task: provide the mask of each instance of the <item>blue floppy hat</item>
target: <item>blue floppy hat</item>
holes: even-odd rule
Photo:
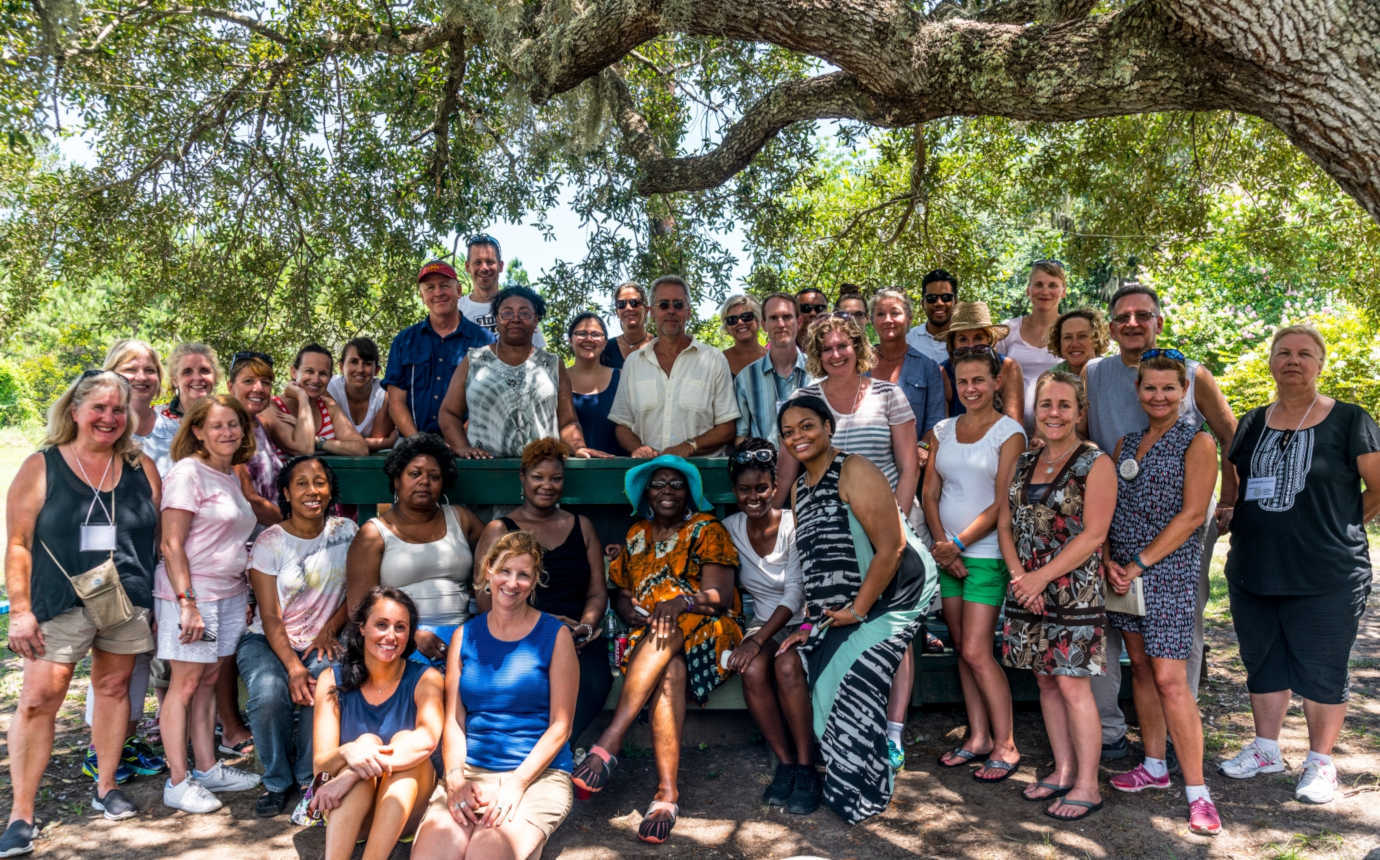
[[[629,469],[625,474],[625,493],[635,513],[641,516],[649,516],[650,512],[643,503],[645,491],[653,473],[662,468],[670,468],[680,472],[688,482],[689,500],[699,511],[711,511],[712,507],[703,494],[702,479],[697,468],[682,457],[664,454]]]

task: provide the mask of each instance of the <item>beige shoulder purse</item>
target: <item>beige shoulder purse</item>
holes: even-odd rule
[[[68,579],[94,625],[100,630],[106,630],[128,622],[135,617],[136,611],[123,586],[113,559],[113,550],[104,562],[74,577],[68,573],[41,539],[40,544],[53,562]],[[115,504],[114,493],[112,489],[111,500],[111,525],[114,526]]]

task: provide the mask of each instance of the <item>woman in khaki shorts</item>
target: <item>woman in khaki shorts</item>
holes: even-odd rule
[[[128,684],[136,655],[152,649],[149,615],[161,483],[153,462],[134,445],[127,415],[131,389],[122,377],[112,372],[88,371],[71,384],[50,410],[44,446],[25,460],[9,490],[7,504],[8,547],[5,570],[10,607],[9,648],[25,659],[20,701],[9,730],[10,772],[14,795],[8,826],[0,841],[0,857],[32,851],[35,794],[52,752],[55,714],[63,701],[76,663],[91,651],[96,718],[93,733],[100,775],[92,805],[110,819],[130,818],[138,811],[114,784],[129,712]],[[99,627],[68,581],[111,559],[133,609],[133,618]]]
[[[470,619],[454,636],[449,649],[446,677],[446,717],[443,743],[445,785],[437,789],[416,837],[412,856],[427,858],[482,856],[536,857],[570,810],[573,798],[570,774],[573,762],[568,742],[578,688],[578,660],[570,631],[560,620],[531,606],[532,594],[542,576],[540,543],[528,532],[516,531],[497,539],[476,574],[476,585],[493,597],[490,611]]]

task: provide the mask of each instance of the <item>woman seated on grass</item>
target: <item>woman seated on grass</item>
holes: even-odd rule
[[[362,858],[387,858],[401,837],[415,831],[436,782],[439,763],[438,743],[444,719],[441,672],[407,659],[414,647],[412,635],[417,623],[417,610],[411,599],[399,589],[379,586],[369,590],[344,632],[345,654],[341,662],[324,670],[317,680],[314,720],[314,771],[332,776],[316,790],[309,811],[328,814],[324,857],[351,858],[360,833],[367,834]]]

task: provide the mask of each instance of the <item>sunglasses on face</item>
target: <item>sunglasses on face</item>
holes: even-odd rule
[[[673,308],[676,310],[682,310],[686,307],[686,303],[682,300],[660,300],[657,304],[657,306],[660,310],[665,311]]]
[[[1134,322],[1144,322],[1148,323],[1156,319],[1158,314],[1152,311],[1132,311],[1119,314],[1112,318],[1113,323],[1119,325],[1123,325]]]
[[[764,448],[737,452],[733,456],[733,461],[739,464],[757,463],[769,465],[775,463],[776,459],[776,452],[771,449]]]
[[[723,322],[728,326],[733,326],[742,323],[750,323],[756,320],[754,311],[747,311],[734,315],[726,315]]]
[[[252,351],[240,351],[233,354],[230,363],[232,367],[243,361],[252,360],[256,359],[266,364],[271,368],[275,365],[272,357],[262,352]]]
[[[818,314],[827,311],[828,305],[825,303],[813,304],[805,303],[798,306],[800,314]]]
[[[653,490],[662,490],[666,489],[677,490],[684,490],[686,487],[686,481],[682,479],[671,479],[667,480],[654,480],[649,482],[648,487]]]
[[[952,293],[941,294],[935,293],[927,293],[923,296],[925,303],[930,304],[942,303],[947,304],[954,303],[956,296]]]
[[[620,299],[616,300],[615,305],[617,310],[621,310],[629,308],[636,309],[642,307],[643,303],[642,299],[632,298],[630,299]]]
[[[1169,348],[1165,349],[1157,348],[1152,348],[1141,353],[1140,360],[1152,359],[1158,357],[1166,357],[1180,363],[1186,363],[1186,355],[1177,349]]]

